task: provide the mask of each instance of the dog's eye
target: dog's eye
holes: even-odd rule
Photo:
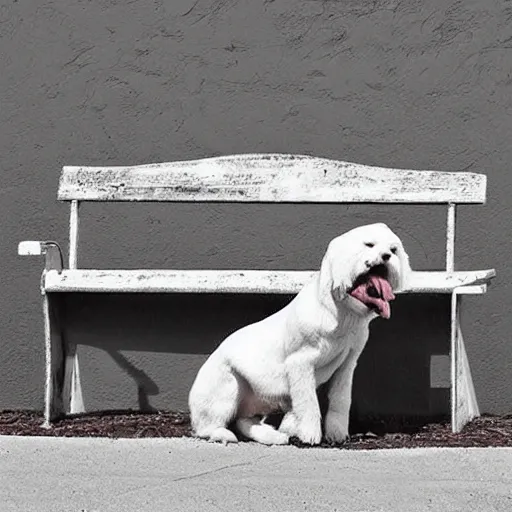
[[[373,248],[375,244],[370,242],[366,242],[365,245],[370,248]]]
[[[397,247],[393,247],[390,249],[393,254],[396,254],[397,250]]]

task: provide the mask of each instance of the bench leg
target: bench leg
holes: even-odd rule
[[[475,417],[479,416],[479,410],[466,351],[463,339],[460,322],[460,312],[462,296],[455,289],[451,297],[451,409],[451,417],[452,431],[456,433],[461,431],[465,424]]]
[[[53,420],[57,419],[65,414],[65,407],[63,397],[64,369],[64,347],[60,320],[61,312],[59,308],[58,298],[48,294],[43,294],[43,301],[44,324],[45,336],[45,397],[44,420],[43,426],[48,428]]]

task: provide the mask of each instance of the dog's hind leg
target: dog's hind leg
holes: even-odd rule
[[[237,419],[236,424],[237,429],[246,437],[262,444],[271,445],[281,445],[288,444],[289,438],[287,434],[277,431],[270,425],[264,423],[257,418],[253,417],[254,418],[241,418]]]
[[[198,374],[189,395],[189,405],[194,435],[200,438],[226,443],[234,443],[238,442],[237,436],[226,427],[234,419],[238,406],[240,392],[238,379],[226,364],[218,364],[214,361],[207,361]]]

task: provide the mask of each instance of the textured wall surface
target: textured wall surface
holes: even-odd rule
[[[41,408],[44,362],[42,317],[38,287],[42,261],[16,257],[17,242],[23,239],[56,239],[66,246],[67,208],[56,201],[58,175],[63,164],[137,164],[243,152],[293,152],[392,167],[478,171],[488,175],[488,204],[458,210],[457,269],[496,267],[498,275],[487,296],[467,298],[463,326],[479,404],[484,412],[503,412],[512,410],[512,350],[509,308],[512,278],[511,195],[512,67],[512,2],[501,0],[435,0],[431,2],[389,0],[303,1],[279,0],[203,0],[147,1],[19,0],[0,5],[0,155],[1,294],[0,299],[0,408]],[[415,269],[443,267],[445,210],[438,207],[151,205],[84,205],[80,266],[124,268],[317,268],[329,239],[356,224],[384,220],[403,238]],[[229,332],[282,306],[284,297],[72,297],[68,302],[68,334],[79,346],[86,407],[183,407],[194,372],[209,351]],[[391,321],[376,321],[370,343],[357,372],[357,404],[365,410],[432,412],[446,401],[428,391],[428,356],[448,351],[443,297],[398,300]]]

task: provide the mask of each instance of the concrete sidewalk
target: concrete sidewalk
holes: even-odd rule
[[[0,510],[4,512],[21,511],[25,512],[204,511],[268,512],[329,511],[390,511],[394,512],[443,511],[512,511],[512,449],[421,449],[354,452],[331,449],[300,449],[293,447],[265,447],[250,443],[224,446],[187,439],[110,440],[106,439],[19,437],[0,436]]]

